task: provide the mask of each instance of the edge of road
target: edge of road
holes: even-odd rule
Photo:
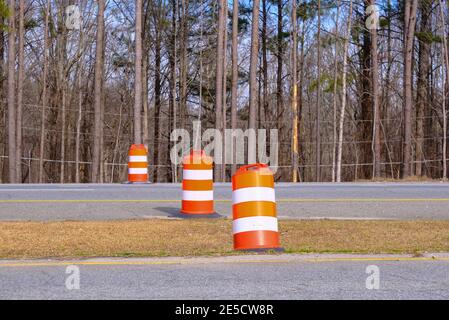
[[[332,187],[339,186],[374,186],[378,187],[385,186],[442,186],[447,187],[449,186],[449,182],[447,182],[436,180],[431,181],[368,181],[346,182],[335,183],[331,182],[303,182],[299,183],[285,182],[275,182],[275,185],[289,187],[297,187],[302,185],[311,186],[328,186]],[[181,186],[183,183],[153,183],[151,182],[147,184],[135,184],[113,183],[105,183],[101,184],[97,183],[82,183],[78,184],[74,183],[61,184],[53,183],[46,183],[40,184],[36,183],[18,184],[0,184],[0,187],[5,189],[17,187],[24,188],[48,188],[73,187],[83,188],[96,187],[116,187],[121,186],[145,188],[157,186],[158,187],[166,187]],[[230,186],[232,182],[214,182],[214,185],[219,186]]]
[[[426,253],[419,256],[407,254],[288,254],[268,255],[264,254],[254,255],[243,255],[212,257],[174,257],[152,258],[106,258],[108,257],[96,258],[67,260],[63,259],[47,259],[25,260],[0,260],[0,268],[31,267],[59,267],[72,265],[85,266],[140,266],[163,265],[187,265],[222,264],[246,264],[269,263],[277,264],[288,263],[315,263],[338,262],[383,262],[388,261],[392,262],[409,261],[449,261],[449,253]]]

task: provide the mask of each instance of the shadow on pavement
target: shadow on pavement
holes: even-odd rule
[[[174,218],[189,219],[200,219],[221,218],[226,218],[226,217],[215,212],[214,214],[197,215],[193,214],[185,214],[181,213],[179,208],[167,207],[156,207],[155,210],[162,212],[170,217]]]

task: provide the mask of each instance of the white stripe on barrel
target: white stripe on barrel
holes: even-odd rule
[[[183,190],[182,193],[182,199],[185,201],[209,201],[213,200],[213,190],[207,191],[193,191]]]
[[[129,168],[128,171],[129,174],[147,174],[148,171],[147,168]]]
[[[147,162],[147,156],[129,156],[129,162]]]
[[[257,201],[264,201],[275,202],[275,191],[273,188],[265,187],[250,187],[248,188],[244,188],[238,189],[233,191],[233,204],[236,204],[244,202]]]
[[[233,234],[244,232],[253,231],[273,231],[278,232],[278,225],[276,217],[260,216],[250,217],[240,218],[233,221]]]
[[[183,179],[186,180],[213,180],[213,170],[190,170],[184,169],[183,172]]]

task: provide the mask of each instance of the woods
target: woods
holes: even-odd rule
[[[173,128],[184,128],[193,133],[192,121],[200,120],[203,133],[206,129],[278,129],[279,159],[276,181],[350,181],[380,179],[447,179],[447,109],[449,98],[449,2],[444,0],[393,1],[389,0],[243,0],[239,1],[183,0],[143,0],[127,1],[105,0],[0,0],[0,183],[23,183],[120,182],[126,180],[127,152],[131,143],[144,144],[148,147],[150,182],[180,182],[180,163],[170,163],[170,151],[176,142],[169,139]],[[229,181],[238,164],[216,164],[214,181]],[[251,163],[257,160],[250,150],[257,142],[249,134],[245,158]]]

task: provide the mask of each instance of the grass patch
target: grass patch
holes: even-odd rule
[[[232,250],[232,226],[230,220],[222,219],[212,220],[208,219],[194,220],[166,220],[152,219],[150,220],[63,222],[0,222],[0,258],[65,258],[102,257],[184,256],[217,255],[238,254]],[[422,252],[449,252],[449,221],[381,221],[287,220],[279,222],[282,245],[288,253],[409,253],[418,255]]]

